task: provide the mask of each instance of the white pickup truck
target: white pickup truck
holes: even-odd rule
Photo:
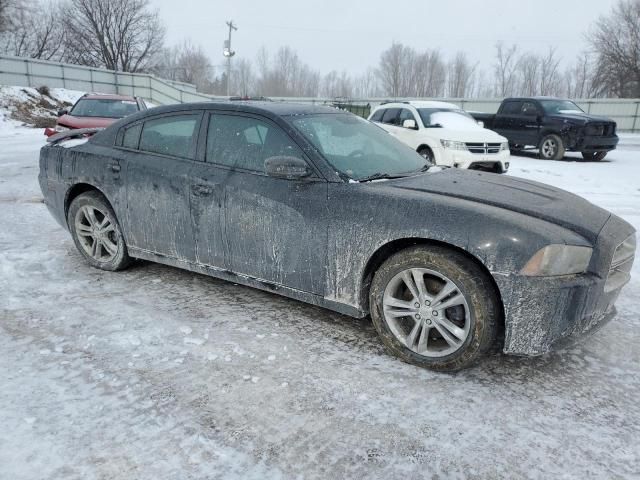
[[[453,104],[434,101],[412,101],[404,102],[385,103],[375,108],[369,117],[370,121],[374,122],[404,143],[410,146],[433,164],[501,173],[505,173],[509,167],[510,150],[507,139],[492,131],[485,128],[466,112]]]

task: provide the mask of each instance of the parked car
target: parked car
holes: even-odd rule
[[[431,163],[439,165],[500,173],[508,171],[510,154],[507,139],[482,127],[466,112],[454,104],[432,101],[405,102],[385,103],[374,109],[369,118],[404,143],[408,145]]]
[[[531,147],[539,149],[539,158],[555,160],[562,159],[566,151],[580,152],[585,160],[598,161],[604,159],[608,152],[616,148],[618,141],[615,122],[607,118],[587,114],[571,100],[544,97],[535,97],[531,98],[507,98],[501,103],[497,114],[472,114],[475,119],[483,122],[484,126],[493,130],[508,139],[511,149],[518,151]]]
[[[496,345],[508,354],[537,355],[561,346],[603,325],[614,316],[617,296],[629,279],[635,252],[634,229],[627,222],[573,194],[535,182],[487,173],[430,167],[420,155],[368,121],[335,108],[281,103],[209,103],[163,106],[125,118],[87,139],[67,142],[62,134],[41,149],[39,181],[47,207],[60,225],[69,230],[79,252],[91,266],[106,270],[121,270],[138,258],[170,265],[273,292],[356,317],[370,316],[386,347],[407,362],[439,370],[454,370],[468,366]]]
[[[140,111],[146,110],[147,106],[142,98],[138,97],[118,95],[96,94],[85,94],[76,102],[70,110],[64,109],[58,111],[58,117],[56,127],[45,129],[45,135],[50,136],[60,132],[72,129],[97,128],[103,128],[108,126],[117,120]]]

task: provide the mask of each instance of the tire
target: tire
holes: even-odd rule
[[[418,149],[417,152],[420,155],[426,160],[429,165],[436,165],[436,164],[433,152],[428,146],[423,146]]]
[[[459,252],[439,246],[407,248],[395,254],[382,264],[374,276],[369,295],[370,310],[373,323],[384,344],[391,353],[408,363],[438,371],[455,371],[469,367],[492,348],[496,343],[502,323],[502,310],[498,292],[488,275],[474,262]],[[414,273],[423,280],[424,302],[418,302],[410,290],[417,288],[416,281],[410,289],[404,281],[408,272],[410,282]],[[443,331],[455,342],[449,343]],[[445,289],[452,293],[445,296]],[[450,330],[452,323],[456,328]]]
[[[565,148],[562,140],[559,136],[554,134],[551,134],[544,137],[540,143],[539,148],[539,154],[540,158],[547,160],[561,160],[564,156],[565,152]]]
[[[108,271],[122,270],[127,267],[131,262],[120,226],[113,210],[103,195],[96,191],[90,191],[80,195],[73,200],[69,208],[67,218],[68,226],[77,249],[91,266]]]
[[[582,156],[585,161],[600,161],[604,159],[608,153],[607,151],[599,151],[595,152],[581,152]]]

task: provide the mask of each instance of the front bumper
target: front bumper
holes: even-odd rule
[[[540,355],[576,342],[602,327],[616,315],[615,304],[625,282],[614,284],[607,282],[615,248],[634,232],[633,227],[613,214],[603,228],[598,238],[589,269],[589,273],[578,275],[560,277],[528,277],[517,275],[505,275],[493,274],[502,295],[505,312],[505,335],[504,352],[508,354],[533,356]]]
[[[615,149],[619,141],[617,134],[609,137],[587,136],[578,139],[574,147],[575,150],[583,152],[587,152],[610,151]]]
[[[466,169],[475,169],[490,170],[493,164],[495,173],[503,173],[507,172],[509,165],[510,154],[509,150],[502,151],[496,154],[477,154],[466,151],[441,148],[436,156],[437,164]]]

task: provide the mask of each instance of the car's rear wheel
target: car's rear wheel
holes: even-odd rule
[[[126,268],[131,262],[117,218],[107,200],[99,192],[91,191],[80,195],[73,200],[69,208],[67,220],[74,241],[78,250],[92,266],[105,270],[114,271]]]
[[[423,147],[418,148],[417,153],[423,157],[429,165],[435,165],[435,158],[432,150],[427,146],[423,146]]]
[[[548,160],[559,160],[563,158],[565,153],[565,148],[562,140],[559,136],[554,134],[551,134],[544,137],[540,143],[539,152],[541,158]]]
[[[455,371],[470,366],[495,344],[501,319],[501,307],[496,289],[484,271],[474,262],[461,253],[439,246],[409,248],[393,255],[376,272],[370,290],[370,309],[373,322],[385,345],[392,353],[408,363],[440,371]]]
[[[584,160],[589,161],[599,161],[603,160],[606,156],[608,152],[606,151],[600,151],[596,152],[583,152],[581,153]]]

